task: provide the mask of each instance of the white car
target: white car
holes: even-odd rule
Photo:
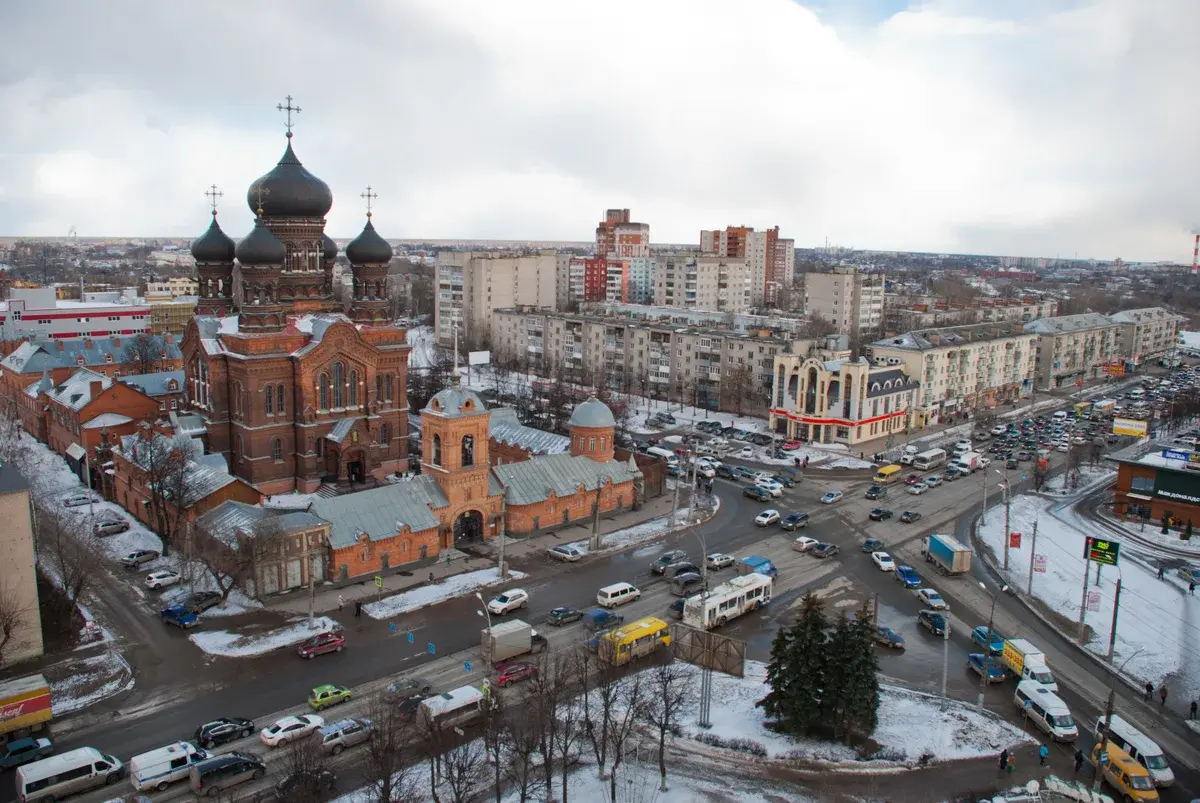
[[[819,543],[818,539],[805,536],[801,536],[794,539],[792,547],[793,551],[806,552],[811,551],[811,549]]]
[[[930,486],[923,482],[920,482],[908,487],[907,492],[913,495],[921,495],[929,490]]]
[[[754,457],[754,451],[753,447],[747,446],[741,449],[735,456],[741,459],[750,459]]]
[[[832,504],[840,501],[843,497],[843,492],[834,490],[828,492],[821,497],[820,502],[823,504]]]
[[[716,473],[714,469],[704,464],[697,464],[695,467],[695,472],[697,475],[706,479],[711,479],[715,477]]]
[[[575,562],[586,556],[586,552],[575,545],[569,544],[552,546],[546,551],[549,557],[565,562]]]
[[[971,440],[958,440],[954,446],[954,451],[968,452],[973,451],[973,446]]]
[[[707,456],[698,457],[697,463],[701,465],[706,465],[711,468],[715,469],[719,468],[723,465],[722,462],[714,457]]]
[[[763,511],[755,517],[755,522],[756,526],[768,526],[776,523],[780,520],[780,516],[777,510],[771,509]]]
[[[980,455],[977,460],[978,467],[983,468],[988,467],[991,463],[991,459],[985,456]]]
[[[989,431],[992,436],[997,436],[1005,434],[1007,431],[1007,426],[1002,424],[994,427]]]
[[[75,493],[64,498],[62,501],[63,507],[75,507],[86,506],[96,501],[95,497],[88,493]]]
[[[780,497],[783,491],[783,485],[773,479],[755,479],[755,485],[769,492],[774,497]]]
[[[948,610],[948,605],[942,596],[936,590],[929,588],[921,588],[916,593],[918,598],[928,609],[937,610]]]
[[[494,615],[503,615],[528,606],[529,594],[523,589],[515,588],[502,593],[487,603],[487,610]]]
[[[159,590],[176,584],[180,582],[182,578],[181,574],[173,570],[160,570],[147,575],[145,579],[145,585],[148,589],[155,590]]]
[[[878,551],[871,554],[871,559],[881,571],[894,571],[895,564],[891,556],[887,552]]]
[[[325,723],[323,717],[310,714],[283,717],[270,726],[262,729],[260,733],[260,741],[267,746],[276,747],[305,737],[322,727]]]
[[[714,553],[706,556],[706,564],[709,569],[719,570],[732,566],[735,562],[734,556],[723,553]]]

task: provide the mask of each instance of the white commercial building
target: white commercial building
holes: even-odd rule
[[[13,340],[28,334],[39,333],[55,338],[102,337],[142,334],[151,330],[151,316],[149,307],[142,298],[124,302],[58,300],[54,288],[12,288],[8,301],[0,301],[0,339]]]

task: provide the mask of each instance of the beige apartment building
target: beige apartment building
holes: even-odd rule
[[[1152,362],[1166,355],[1176,348],[1181,317],[1161,307],[1120,311],[1108,317],[1121,328],[1120,343],[1123,358],[1137,366]]]
[[[4,666],[43,655],[43,644],[35,565],[36,561],[34,542],[30,488],[25,478],[13,467],[5,465],[0,467],[0,520],[6,522],[4,540],[5,569],[0,578],[6,605],[13,604],[18,612],[19,624],[5,649]]]
[[[746,226],[729,226],[722,230],[702,230],[700,234],[700,251],[705,254],[745,260],[750,272],[750,303],[755,306],[764,305],[770,306],[775,303],[779,290],[792,285],[795,263],[795,240],[779,238],[779,226],[761,232]]]
[[[885,298],[885,327],[888,332],[905,332],[914,330],[1002,321],[1026,322],[1056,315],[1059,309],[1059,302],[1055,300],[994,300],[952,304],[938,298],[902,296],[889,294]]]
[[[862,273],[852,267],[837,267],[828,273],[805,273],[804,278],[805,311],[808,316],[818,315],[832,322],[839,333],[845,334],[853,338],[874,336],[881,331],[884,317],[884,297],[885,277],[883,273]]]
[[[156,334],[163,334],[168,333],[182,336],[187,325],[194,315],[198,297],[192,296],[181,296],[172,298],[158,299],[148,299],[151,322],[151,333]]]
[[[664,399],[670,398],[713,409],[765,412],[770,395],[775,357],[788,349],[790,342],[763,330],[741,333],[710,327],[679,326],[676,322],[633,321],[628,318],[513,309],[493,312],[493,359],[518,364],[525,370],[548,378],[561,371],[565,379],[587,385],[604,385],[615,390]]]
[[[913,331],[873,342],[869,348],[869,355],[876,365],[902,368],[906,375],[920,383],[920,390],[911,425],[916,429],[934,423],[951,421],[963,412],[992,408],[1004,401],[1011,401],[1030,391],[1035,367],[1037,337],[1014,322],[993,323]]]
[[[660,306],[713,311],[738,314],[748,311],[752,303],[752,273],[745,259],[691,254],[663,254],[656,258],[656,267],[653,274],[654,290],[654,304]]]
[[[552,251],[524,255],[501,252],[465,252],[443,251],[437,253],[435,263],[438,286],[435,302],[435,331],[439,344],[448,345],[452,344],[454,323],[458,320],[460,338],[468,345],[483,344],[491,338],[492,310],[513,307],[528,307],[554,310],[557,303],[557,255]]]
[[[155,300],[167,300],[185,296],[197,296],[200,289],[196,280],[186,277],[173,277],[164,280],[147,283],[145,295],[146,300],[151,303]]]
[[[1024,331],[1036,336],[1036,357],[1035,380],[1038,389],[1052,389],[1079,384],[1103,376],[1108,366],[1123,364],[1124,354],[1121,339],[1123,325],[1099,313],[1084,313],[1074,315],[1044,318],[1025,324]]]

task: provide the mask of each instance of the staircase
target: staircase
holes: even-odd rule
[[[342,490],[338,485],[329,483],[323,483],[316,492],[316,495],[323,498],[335,498],[341,495]]]

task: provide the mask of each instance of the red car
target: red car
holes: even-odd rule
[[[788,451],[796,450],[802,447],[802,442],[797,440],[789,440],[782,444],[781,449]]]
[[[906,486],[912,486],[917,484],[923,480],[923,475],[915,473],[913,473],[906,476],[904,482]]]
[[[497,685],[503,687],[537,675],[537,668],[535,665],[526,663],[514,663],[501,666],[498,671]]]
[[[345,636],[340,632],[324,632],[312,637],[301,644],[297,650],[299,657],[310,659],[317,655],[333,652],[339,652],[343,650],[345,645]]]

